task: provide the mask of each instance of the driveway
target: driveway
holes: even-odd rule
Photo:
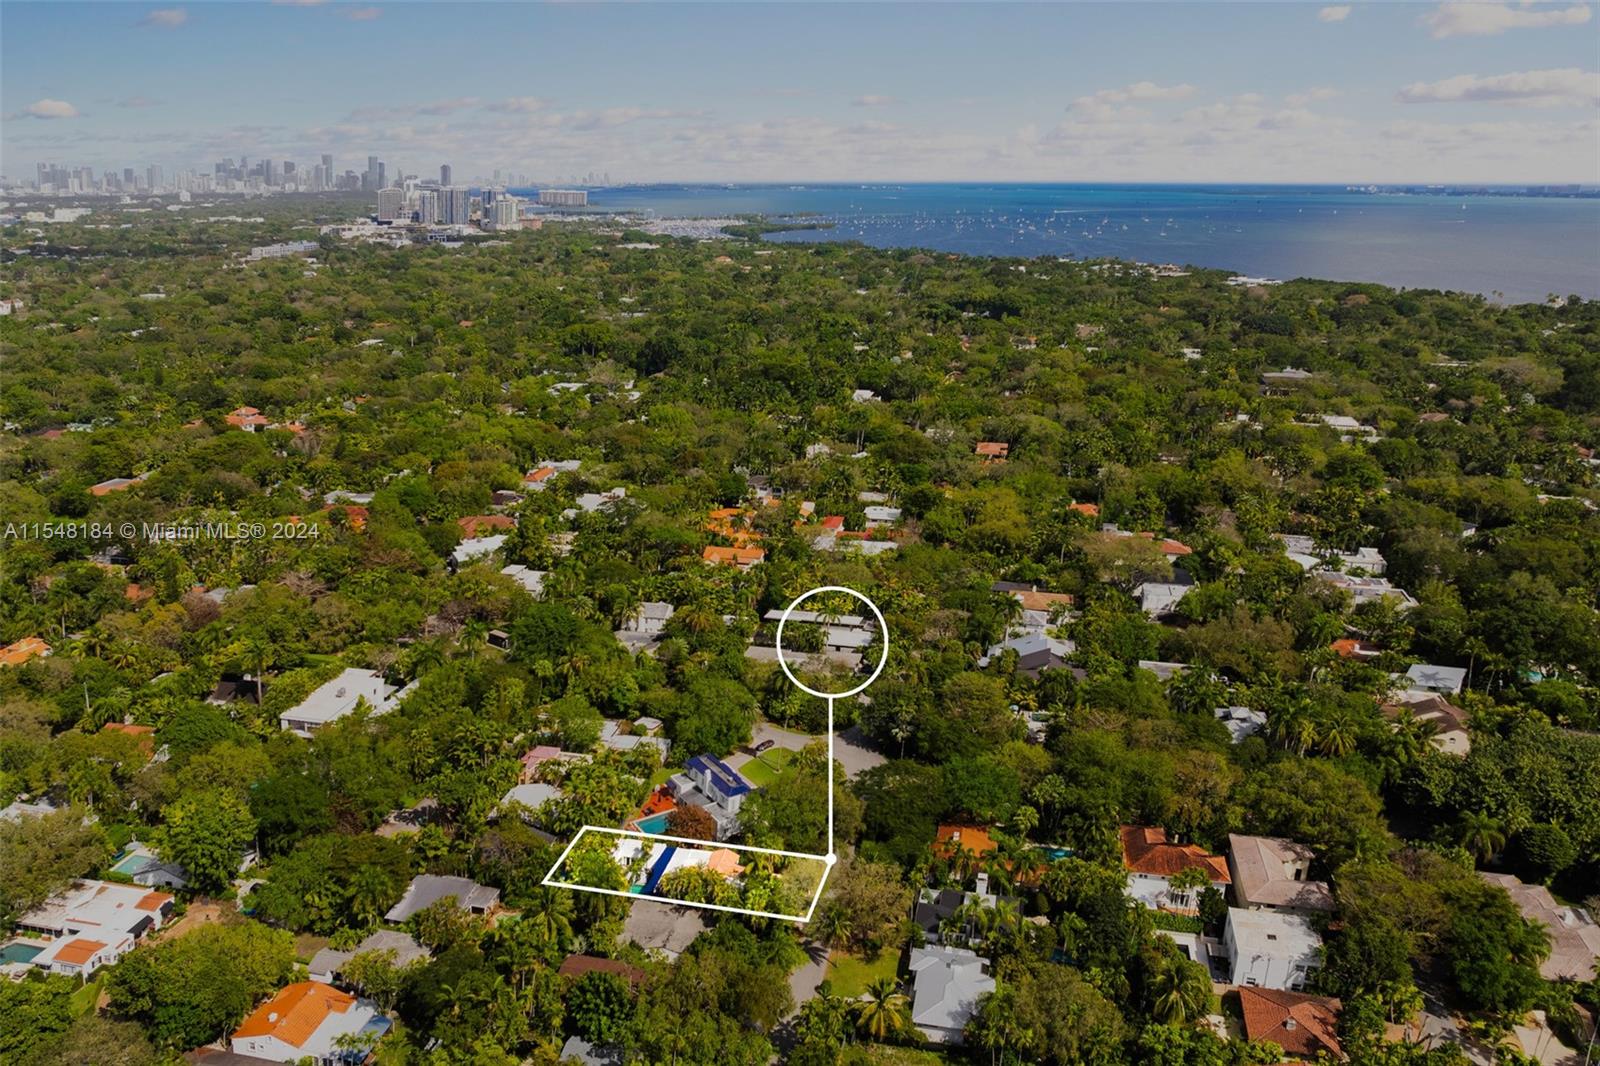
[[[853,779],[865,771],[888,760],[874,748],[858,727],[852,726],[836,735],[834,745],[834,758],[842,765],[846,779]],[[819,737],[783,728],[768,722],[761,722],[754,729],[752,746],[771,740],[775,746],[798,751]],[[746,752],[741,751],[729,758],[729,764],[737,769],[751,758]]]

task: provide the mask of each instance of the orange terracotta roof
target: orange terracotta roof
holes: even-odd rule
[[[1097,517],[1101,514],[1099,505],[1094,503],[1083,502],[1070,504],[1068,509],[1092,517]]]
[[[142,896],[135,904],[136,909],[147,911],[157,911],[164,905],[170,902],[175,898],[172,894],[158,891],[151,891]]]
[[[1011,593],[1021,604],[1025,610],[1048,612],[1058,605],[1071,606],[1074,602],[1074,597],[1070,594],[1047,592],[1032,590]]]
[[[124,595],[127,600],[137,603],[149,598],[155,593],[152,589],[146,588],[137,583],[129,583],[124,590]]]
[[[706,562],[747,567],[763,561],[765,557],[764,549],[757,548],[724,547],[709,545],[703,549],[702,557]]]
[[[707,865],[710,870],[726,878],[736,877],[744,871],[744,867],[737,862],[737,854],[731,849],[723,848],[713,851],[709,856]]]
[[[365,529],[369,515],[369,509],[364,506],[350,504],[343,507],[351,529],[359,532]]]
[[[1140,873],[1169,877],[1189,868],[1200,868],[1214,883],[1231,884],[1226,858],[1213,855],[1193,844],[1178,845],[1168,842],[1165,830],[1160,827],[1144,827],[1124,825],[1120,827],[1124,864],[1127,869]]]
[[[155,730],[153,726],[128,724],[117,722],[112,722],[104,725],[101,731],[106,732],[119,733],[137,738],[141,749],[148,755],[154,752],[154,734]]]
[[[1009,451],[1009,444],[1002,442],[992,442],[985,441],[976,443],[975,454],[982,456],[996,458],[1007,458]]]
[[[958,845],[981,857],[997,850],[997,844],[986,830],[980,827],[968,825],[942,825],[937,828],[934,846],[934,853],[947,856],[954,853]]]
[[[1379,654],[1381,649],[1367,642],[1351,638],[1347,638],[1333,641],[1329,648],[1343,658],[1349,659],[1354,658],[1370,657]]]
[[[845,520],[843,516],[835,515],[831,515],[823,518],[821,524],[823,528],[835,531],[839,531],[843,529]]]
[[[505,515],[478,515],[458,518],[458,524],[467,540],[487,535],[498,530],[510,530],[515,528],[515,520]]]
[[[647,975],[645,971],[620,961],[592,956],[574,954],[566,957],[558,969],[558,976],[570,978],[579,978],[589,973],[596,972],[611,974],[624,979],[632,986],[636,987],[646,979]]]
[[[22,665],[34,658],[50,655],[52,647],[42,639],[36,636],[29,636],[21,639],[9,645],[0,648],[0,666]]]
[[[287,986],[254,1010],[232,1035],[236,1039],[269,1035],[291,1046],[300,1047],[322,1024],[330,1013],[343,1013],[356,1002],[354,997],[321,982],[301,981]]]
[[[1269,1041],[1279,1045],[1288,1056],[1311,1058],[1323,1050],[1340,1059],[1345,1057],[1336,1034],[1338,1015],[1341,1005],[1339,1000],[1285,991],[1246,986],[1239,989],[1245,1035],[1251,1041]]]
[[[57,950],[54,957],[56,961],[76,965],[81,965],[88,962],[95,954],[107,946],[104,942],[81,938],[69,942]]]
[[[523,479],[524,483],[534,484],[543,482],[558,473],[553,466],[543,466],[526,474]]]

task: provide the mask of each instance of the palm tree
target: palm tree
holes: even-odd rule
[[[545,943],[561,947],[571,942],[573,907],[570,892],[550,886],[540,886],[531,893],[523,910],[522,917],[516,924],[520,926],[526,926]]]
[[[1506,834],[1499,820],[1482,811],[1468,811],[1463,814],[1457,826],[1457,841],[1481,863],[1487,863],[1506,843]]]
[[[858,1031],[872,1041],[882,1042],[905,1032],[910,1027],[909,998],[898,990],[893,979],[885,977],[873,981],[856,1007],[856,1022]]]
[[[1272,739],[1287,750],[1303,755],[1318,742],[1318,725],[1311,717],[1307,706],[1302,700],[1270,711],[1267,727],[1268,732]]]
[[[1339,707],[1331,710],[1322,716],[1320,736],[1315,747],[1323,754],[1337,758],[1347,756],[1355,750],[1357,742],[1357,724],[1354,717],[1347,708]]]
[[[848,940],[853,930],[852,918],[844,908],[836,906],[829,906],[822,911],[815,924],[814,932],[818,940],[830,947],[839,945]]]
[[[1152,1012],[1156,1018],[1166,1024],[1181,1025],[1202,1017],[1209,1009],[1212,993],[1210,982],[1201,967],[1182,959],[1172,958],[1158,969],[1152,979]]]

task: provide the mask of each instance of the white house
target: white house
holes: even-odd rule
[[[17,931],[47,937],[51,942],[30,960],[32,965],[60,975],[87,977],[100,967],[116,962],[150,931],[160,928],[171,915],[174,897],[169,893],[152,890],[144,886],[80,880],[17,920]]]
[[[1173,613],[1182,599],[1193,587],[1189,584],[1164,582],[1147,582],[1134,589],[1133,595],[1146,615],[1154,620]]]
[[[1309,847],[1289,839],[1229,834],[1229,865],[1237,901],[1245,909],[1271,908],[1290,911],[1326,913],[1334,910],[1334,901],[1328,884],[1309,879],[1309,869],[1315,855]]]
[[[1264,712],[1241,706],[1215,708],[1214,715],[1228,729],[1232,742],[1236,744],[1259,732],[1266,726],[1267,716]]]
[[[1230,961],[1230,984],[1293,991],[1302,990],[1321,964],[1321,939],[1307,918],[1298,914],[1273,909],[1251,910],[1230,907],[1223,941]]]
[[[676,611],[671,603],[655,601],[648,601],[640,604],[629,618],[623,621],[621,628],[622,632],[653,636],[660,634]]]
[[[305,1058],[320,1065],[361,1060],[339,1045],[342,1038],[370,1034],[374,1041],[388,1030],[390,1021],[378,1011],[374,1004],[317,981],[301,981],[287,986],[254,1010],[231,1036],[229,1048],[235,1053],[278,1062],[298,1062]]]
[[[1300,565],[1303,570],[1314,571],[1330,569],[1330,563],[1337,563],[1340,570],[1349,571],[1361,571],[1373,576],[1383,576],[1387,567],[1386,559],[1376,547],[1364,546],[1350,552],[1319,548],[1311,536],[1293,534],[1276,534],[1277,538],[1284,544],[1288,558]]]
[[[1467,673],[1465,668],[1418,663],[1411,666],[1404,677],[1410,691],[1428,692],[1446,695],[1459,694],[1465,682]]]
[[[1124,869],[1129,873],[1126,895],[1154,909],[1187,913],[1196,909],[1197,899],[1192,892],[1174,890],[1171,884],[1172,878],[1189,869],[1199,870],[1211,885],[1223,891],[1231,880],[1226,858],[1208,853],[1197,845],[1170,843],[1163,827],[1120,826]]]
[[[908,968],[913,978],[912,1022],[930,1042],[953,1045],[962,1043],[965,1026],[976,1011],[979,1000],[996,989],[995,979],[986,973],[986,960],[970,950],[946,947],[911,948]]]
[[[503,567],[500,572],[504,575],[510,577],[536,598],[543,597],[543,580],[548,575],[546,571],[535,570],[521,564],[510,564]]]
[[[319,687],[298,705],[280,715],[280,727],[307,739],[318,729],[351,713],[363,699],[376,715],[392,709],[409,691],[409,687],[403,690],[391,685],[378,672],[348,667],[336,677]]]
[[[114,964],[124,955],[133,950],[135,943],[134,937],[124,933],[108,932],[94,936],[64,937],[53,942],[43,951],[32,959],[32,965],[53,974],[86,978],[103,966]]]
[[[901,508],[882,505],[871,505],[864,508],[865,528],[870,529],[881,527],[891,527],[899,523],[903,513]]]

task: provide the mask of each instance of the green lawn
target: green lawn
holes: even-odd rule
[[[676,773],[681,772],[682,767],[663,767],[655,772],[649,780],[649,786],[652,791],[657,787],[664,784],[672,778]]]
[[[795,753],[788,749],[775,747],[760,755],[753,758],[740,769],[740,773],[756,788],[762,788],[768,786],[780,776],[792,761]]]
[[[856,955],[840,952],[831,953],[826,979],[832,983],[834,995],[848,998],[854,998],[865,992],[871,983],[880,978],[895,978],[898,966],[898,953],[883,950],[875,960],[868,961]]]
[[[73,993],[70,1001],[71,1009],[74,1015],[81,1015],[92,1012],[97,1004],[101,989],[100,981],[97,979],[84,985]]]

